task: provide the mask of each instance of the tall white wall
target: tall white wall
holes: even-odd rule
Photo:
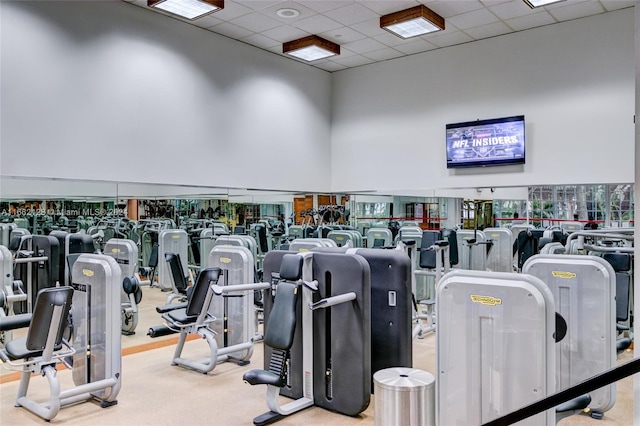
[[[545,184],[608,183],[633,182],[634,176],[634,9],[625,10],[553,25],[333,73],[332,140],[333,191],[348,191],[360,189],[394,190],[456,188],[480,188]],[[526,121],[526,165],[449,170],[446,166],[445,143],[445,124],[516,115],[524,114]]]
[[[298,63],[121,1],[1,1],[0,5],[0,175],[220,186],[228,187],[325,191],[330,188],[330,73]]]

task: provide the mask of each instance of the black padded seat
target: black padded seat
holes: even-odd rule
[[[188,324],[193,323],[198,319],[198,315],[187,315],[187,311],[186,307],[181,309],[176,309],[169,312],[167,314],[172,320],[179,324],[184,325]]]
[[[62,335],[67,322],[68,313],[71,305],[73,290],[71,287],[65,286],[63,287],[51,287],[40,290],[37,295],[27,336],[22,338],[12,340],[6,344],[4,351],[9,359],[13,360],[33,358],[41,356],[46,346],[55,307],[62,307],[62,314],[56,335],[56,339],[54,343],[54,350],[60,350],[62,346]]]
[[[10,360],[14,361],[16,360],[33,358],[37,357],[42,356],[43,350],[31,350],[27,349],[27,338],[25,337],[12,340],[5,345],[5,350]],[[58,351],[62,348],[62,344],[58,344],[54,346],[54,351]]]

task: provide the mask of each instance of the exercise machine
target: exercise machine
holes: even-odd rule
[[[566,338],[556,346],[556,376],[557,390],[563,390],[606,370],[615,367],[616,357],[616,322],[615,318],[616,280],[615,272],[610,263],[598,256],[582,255],[537,255],[528,259],[522,270],[523,274],[533,275],[545,282],[553,295],[557,312],[566,320],[568,326]],[[591,393],[592,402],[589,406],[593,418],[602,418],[604,412],[612,408],[615,402],[615,383]]]
[[[250,370],[242,378],[251,385],[266,384],[268,412],[253,419],[256,425],[268,424],[313,405],[339,413],[353,416],[365,410],[369,404],[371,391],[370,336],[370,272],[368,263],[361,256],[329,253],[291,253],[272,251],[265,258],[265,269],[282,263],[275,274],[271,292],[265,299],[265,333],[265,363],[270,370]],[[280,406],[278,394],[286,394],[296,400]]]
[[[218,281],[222,273],[221,268],[203,268],[199,273],[186,303],[173,304],[156,307],[157,312],[161,314],[166,325],[155,326],[150,328],[147,334],[153,338],[179,332],[179,339],[172,360],[172,365],[178,365],[205,374],[213,370],[218,363],[231,358],[237,352],[248,349],[247,345],[235,345],[219,348],[216,339],[217,332],[213,328],[213,323],[218,320],[210,311],[211,302],[214,297],[228,293],[250,291],[267,288],[269,284],[248,284],[232,286],[217,286]],[[186,340],[189,335],[198,335],[207,341],[210,352],[208,357],[200,360],[193,360],[182,356]]]
[[[120,266],[123,279],[122,278],[121,290],[122,318],[121,322],[122,334],[127,335],[135,334],[135,329],[138,323],[138,306],[142,299],[142,295],[141,282],[138,276],[138,246],[133,240],[114,238],[105,243],[104,254],[113,257]]]
[[[98,400],[103,408],[116,404],[122,381],[120,330],[120,269],[114,259],[105,255],[81,254],[74,264],[71,275],[71,286],[45,288],[38,291],[30,318],[27,337],[11,340],[0,353],[0,357],[6,367],[22,371],[16,404],[46,420],[51,420],[57,415],[61,407],[88,400]],[[32,374],[40,374],[47,378],[50,396],[48,402],[38,403],[27,396]],[[61,391],[56,364],[65,363],[71,370],[74,387]],[[72,321],[72,344],[63,339],[70,308]],[[8,318],[0,318],[0,328],[4,329],[17,326]]]
[[[164,229],[159,232],[158,241],[159,245],[158,250],[158,260],[165,259],[168,253],[172,253],[179,256],[181,264],[182,271],[188,274],[188,250],[189,238],[187,232],[182,229]],[[169,269],[169,263],[160,261],[158,263],[158,283],[161,290],[168,291],[174,289],[171,279],[171,272]]]
[[[463,424],[468,425],[485,423],[555,392],[555,339],[556,326],[553,296],[547,286],[538,278],[523,274],[460,270],[456,270],[444,275],[437,288],[438,302],[436,344],[437,370],[436,388],[437,393],[436,424],[445,425]],[[548,410],[522,423],[529,425],[547,425],[556,423],[553,410]]]

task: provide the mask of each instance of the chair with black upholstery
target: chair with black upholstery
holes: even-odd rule
[[[287,380],[286,369],[294,339],[297,322],[296,313],[298,300],[299,282],[302,276],[303,258],[293,254],[288,254],[283,257],[280,269],[280,280],[276,287],[274,302],[266,322],[264,338],[264,344],[272,349],[268,370],[253,369],[243,374],[243,380],[252,385],[267,384],[267,405],[270,411],[255,418],[253,423],[258,425],[271,423],[282,417],[311,405],[313,401],[307,398],[300,398],[281,407],[278,400],[280,389],[285,386]]]
[[[189,282],[188,277],[182,267],[182,263],[179,254],[168,252],[165,255],[165,259],[169,268],[170,276],[172,284],[172,291],[167,298],[166,304],[170,304],[173,300],[178,299],[183,302],[186,300],[188,286]]]
[[[56,370],[56,364],[73,355],[75,351],[69,343],[63,339],[63,335],[72,301],[73,289],[69,286],[44,288],[38,292],[32,314],[26,314],[0,318],[0,331],[24,327],[27,322],[29,327],[27,336],[10,341],[0,352],[0,358],[8,368],[22,371],[16,402],[16,406],[21,406],[46,420],[50,420],[55,417],[64,401],[64,393],[60,391],[60,385]],[[38,403],[27,397],[28,387],[32,374],[40,374],[46,377],[49,383],[50,391],[50,399],[45,403]]]
[[[217,345],[215,339],[216,332],[211,329],[210,324],[217,319],[209,313],[209,308],[213,295],[211,286],[217,283],[221,273],[221,268],[205,268],[199,273],[195,284],[189,294],[187,302],[179,304],[169,304],[157,307],[157,312],[162,314],[162,318],[166,321],[166,328],[171,332],[181,333],[172,360],[172,365],[179,365],[206,374],[215,368],[217,361]],[[191,360],[181,357],[187,337],[193,334],[197,334],[208,341],[211,354],[209,358],[198,361]],[[159,326],[149,330],[150,337],[157,337],[168,333],[161,330],[164,326]]]

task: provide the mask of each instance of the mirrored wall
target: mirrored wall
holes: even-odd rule
[[[396,191],[384,194],[376,192],[325,194],[209,187],[52,179],[33,179],[3,176],[0,180],[0,222],[14,222],[34,233],[45,233],[51,229],[79,230],[104,219],[123,218],[132,221],[163,219],[171,221],[173,226],[179,226],[189,220],[221,221],[230,229],[249,226],[254,223],[282,223],[285,228],[291,225],[339,224],[355,227],[387,226],[391,222],[414,221],[424,229],[460,228],[477,229],[495,226],[509,226],[515,219],[527,221],[538,227],[549,227],[561,221],[595,221],[601,226],[626,227],[633,224],[633,184],[531,186],[527,188],[481,188],[417,191]]]

